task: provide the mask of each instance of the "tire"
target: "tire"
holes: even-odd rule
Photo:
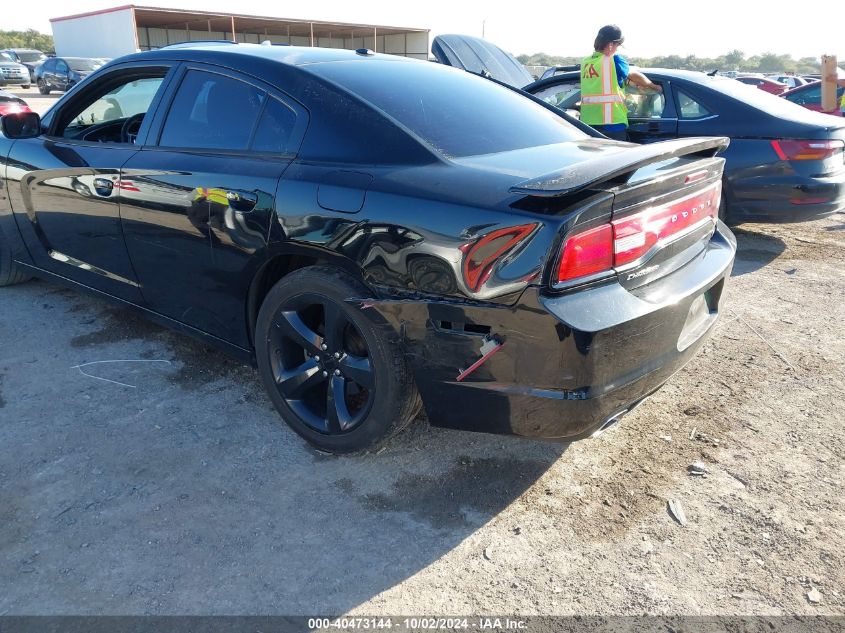
[[[10,243],[6,239],[2,229],[0,229],[0,287],[8,286],[20,283],[29,280],[31,276],[22,271],[20,267],[16,265],[12,258]]]
[[[365,287],[343,271],[332,266],[314,266],[292,272],[275,284],[262,303],[256,324],[255,345],[258,368],[263,384],[280,415],[293,430],[318,449],[332,453],[345,453],[376,449],[410,423],[419,409],[420,402],[412,374],[392,327],[363,313],[356,304],[347,302],[347,298],[365,298],[371,295]]]
[[[42,79],[37,79],[37,85],[40,95],[47,95],[50,93],[50,89]]]
[[[21,88],[25,90],[29,90],[31,87],[32,86],[28,84],[26,85],[22,85]]]

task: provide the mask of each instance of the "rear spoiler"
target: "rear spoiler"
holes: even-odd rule
[[[537,197],[556,197],[568,195],[597,184],[611,180],[650,164],[671,158],[689,155],[698,155],[702,157],[711,157],[728,147],[730,140],[726,137],[700,137],[666,141],[634,146],[619,152],[580,162],[570,167],[518,183],[510,188],[511,193]]]

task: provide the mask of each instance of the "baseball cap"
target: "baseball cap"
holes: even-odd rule
[[[603,48],[609,43],[613,42],[624,43],[624,38],[621,29],[616,25],[605,25],[600,29],[596,38],[596,48]]]

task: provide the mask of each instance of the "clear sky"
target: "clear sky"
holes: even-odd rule
[[[608,22],[616,22],[627,38],[623,54],[642,57],[673,54],[714,57],[734,49],[742,50],[747,56],[768,52],[791,55],[796,58],[835,53],[841,63],[845,58],[845,3],[840,0],[812,5],[774,0],[708,0],[704,2],[675,3],[604,0],[587,9],[588,3],[540,0],[531,3],[446,0],[358,0],[321,0],[314,2],[265,2],[254,0],[151,0],[140,5],[236,13],[256,15],[427,28],[431,29],[433,37],[440,33],[461,33],[482,36],[482,28],[487,39],[516,55],[543,52],[555,55],[584,55],[592,50],[592,42],[599,27]],[[51,34],[49,18],[123,5],[127,1],[89,0],[31,0],[22,2],[11,0],[0,21],[0,28],[20,30],[30,28]]]

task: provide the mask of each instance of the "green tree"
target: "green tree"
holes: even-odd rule
[[[745,56],[743,52],[737,49],[735,49],[724,55],[724,64],[726,70],[740,69],[745,61]]]
[[[32,28],[25,31],[10,31],[0,30],[0,48],[30,48],[40,50],[46,52],[54,52],[53,36],[42,34]]]
[[[796,60],[787,54],[781,55],[769,52],[759,56],[753,56],[747,59],[742,51],[736,49],[716,58],[699,58],[694,55],[681,56],[677,55],[658,56],[652,58],[630,57],[629,62],[636,66],[646,68],[688,69],[708,72],[714,70],[737,70],[763,72],[775,72],[818,73],[820,66],[819,58],[807,57]],[[518,56],[520,62],[527,65],[548,66],[559,66],[579,64],[581,57],[552,56],[544,53]]]

